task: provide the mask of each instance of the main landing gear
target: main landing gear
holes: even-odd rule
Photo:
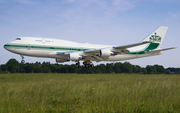
[[[78,67],[79,68],[81,68],[79,60],[76,64]]]
[[[93,67],[94,67],[93,63],[90,61],[84,61],[83,63],[86,68]]]
[[[88,61],[84,61],[83,63],[86,69],[87,68],[94,67],[93,63],[89,60]],[[78,67],[79,68],[81,68],[79,60],[76,64]]]
[[[24,64],[25,63],[24,56],[20,56],[22,57],[21,63]]]

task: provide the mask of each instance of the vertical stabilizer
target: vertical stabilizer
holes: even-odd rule
[[[162,43],[168,28],[169,27],[161,26],[146,38],[142,41],[144,42],[145,41],[152,41],[153,45],[159,45],[155,48],[153,49],[159,49]],[[152,44],[148,45],[150,46],[151,45],[152,47]]]

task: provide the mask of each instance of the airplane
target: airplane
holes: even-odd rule
[[[4,47],[7,50],[16,54],[19,54],[22,58],[22,59],[21,63],[25,63],[24,58],[24,56],[41,57],[49,58],[53,58],[55,59],[57,63],[62,63],[70,61],[75,61],[79,69],[81,66],[79,61],[83,61],[83,63],[86,68],[94,66],[92,62],[95,61],[95,62],[108,61],[120,61],[139,58],[163,54],[164,51],[172,49],[174,49],[177,47],[173,47],[164,49],[160,49],[160,47],[167,31],[168,27],[162,26],[160,26],[160,27],[142,41],[142,42],[138,43],[121,46],[103,45],[84,43],[79,43],[65,40],[55,39],[46,38],[28,37],[17,37],[15,41],[5,44]]]

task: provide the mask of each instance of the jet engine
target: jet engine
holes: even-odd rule
[[[68,60],[75,61],[80,61],[78,60],[83,59],[83,57],[76,53],[70,53],[68,59]]]
[[[113,52],[108,49],[104,49],[100,50],[99,56],[102,57],[109,57],[114,54]]]
[[[68,61],[69,60],[61,59],[56,59],[56,62],[59,63],[63,63]]]

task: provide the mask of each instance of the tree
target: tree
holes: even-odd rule
[[[166,70],[165,73],[166,74],[171,74],[171,71],[170,70]]]
[[[73,64],[69,66],[68,69],[69,73],[77,73],[78,71],[78,69],[76,65]]]
[[[51,72],[50,68],[46,67],[43,69],[43,73],[51,73]]]
[[[137,73],[138,69],[137,70],[136,66],[132,65],[131,66],[133,70],[133,73]]]
[[[33,72],[36,73],[42,73],[42,68],[38,67],[34,67]]]
[[[28,73],[32,73],[33,71],[33,64],[26,63],[24,67],[25,72]]]
[[[22,73],[26,73],[25,68],[24,70],[25,64],[20,64],[20,71],[18,72]]]
[[[165,70],[163,66],[161,65],[156,65],[158,64],[154,65],[156,67],[157,73],[158,74],[166,73],[165,72]]]
[[[0,73],[2,73],[2,70],[0,65]]]
[[[137,73],[142,73],[142,69],[139,65],[135,65],[136,69],[137,69]]]
[[[103,64],[98,65],[91,68],[85,68],[83,65],[79,70],[76,65],[72,64],[73,65],[64,65],[56,63],[54,64],[50,64],[50,62],[44,62],[41,64],[40,62],[32,63],[20,64],[17,60],[13,59],[10,59],[6,64],[0,65],[0,73],[16,73],[20,72],[21,73],[52,73],[50,72],[55,73],[113,73],[111,72],[120,73],[131,73],[156,74],[161,74],[165,73],[168,74],[172,74],[170,73],[176,74],[180,73],[180,68],[173,68],[173,67],[165,69],[162,65],[156,65],[158,64],[151,66],[152,65],[148,65],[144,68],[143,66],[141,69],[141,67],[137,65],[133,65],[128,62],[124,62],[123,64],[119,62],[115,63],[116,64],[111,63]]]
[[[133,69],[131,64],[129,62],[125,62],[123,65],[123,72],[126,73],[133,73]]]
[[[114,72],[113,68],[113,64],[111,63],[112,64],[107,63],[106,66],[106,73],[113,73]]]
[[[3,71],[4,71],[8,70],[7,66],[5,64],[1,65],[2,72]]]
[[[157,72],[156,66],[147,65],[146,68],[148,74],[156,74]]]
[[[114,69],[115,73],[122,73],[121,69],[122,65],[122,63],[115,63],[114,65]]]
[[[67,68],[70,66],[66,65],[62,65],[60,68],[60,72],[63,73],[69,73],[69,69]]]
[[[7,69],[8,67],[9,72],[14,73],[20,72],[19,71],[20,67],[18,66],[20,65],[18,61],[15,59],[11,59],[6,63]]]
[[[176,68],[170,67],[165,70],[168,70],[172,73],[180,73],[180,68]]]
[[[147,74],[148,73],[146,68],[143,68],[141,69],[143,74]]]
[[[99,66],[98,64],[99,72],[100,73],[106,73],[106,68],[104,64],[100,64]]]

